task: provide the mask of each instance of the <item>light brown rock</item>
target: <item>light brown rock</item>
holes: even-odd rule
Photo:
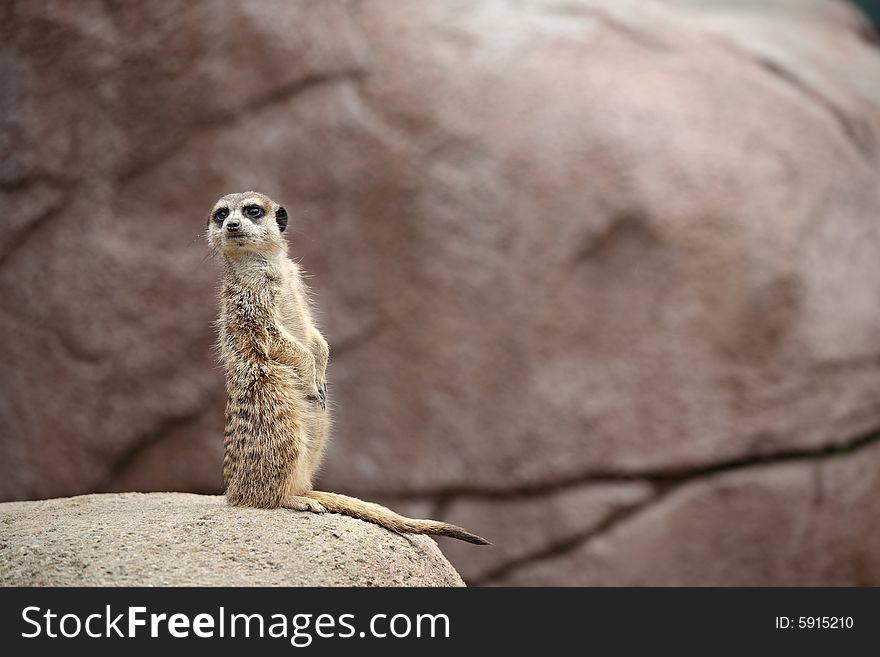
[[[430,538],[398,535],[370,524],[335,514],[318,515],[284,510],[230,508],[221,497],[174,493],[81,495],[73,498],[0,504],[0,524],[3,528],[0,555],[4,566],[0,575],[0,585],[35,586],[463,586],[462,580]]]

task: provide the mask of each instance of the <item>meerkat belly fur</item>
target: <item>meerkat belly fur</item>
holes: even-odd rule
[[[456,526],[439,521],[406,518],[382,506],[343,495],[312,490],[313,480],[321,463],[331,424],[325,377],[330,348],[314,322],[308,291],[297,264],[289,259],[284,235],[288,219],[285,209],[261,193],[247,192],[223,196],[215,205],[206,223],[209,246],[223,261],[218,326],[220,358],[225,369],[227,398],[223,475],[227,499],[231,505],[264,508],[283,508],[320,513],[328,511],[366,520],[398,533],[445,535],[480,545],[489,542]]]

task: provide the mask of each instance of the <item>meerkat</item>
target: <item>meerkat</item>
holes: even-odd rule
[[[207,239],[214,253],[222,257],[223,271],[219,290],[218,349],[225,372],[227,399],[225,423],[223,477],[227,500],[230,505],[263,508],[283,508],[317,513],[334,512],[374,523],[394,532],[448,536],[476,544],[490,544],[486,540],[450,523],[404,517],[382,506],[340,494],[312,490],[313,480],[322,460],[331,427],[330,406],[327,398],[326,371],[330,350],[314,321],[309,294],[298,265],[289,258],[284,233],[288,220],[286,209],[257,191],[225,195],[216,202],[207,220]]]

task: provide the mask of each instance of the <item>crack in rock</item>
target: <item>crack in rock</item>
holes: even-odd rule
[[[212,394],[206,396],[202,403],[190,412],[167,418],[159,424],[159,426],[136,439],[132,443],[124,452],[111,463],[107,469],[107,474],[101,484],[94,487],[94,491],[109,491],[118,477],[146,451],[164,439],[166,435],[175,429],[196,423],[213,408],[216,397]]]
[[[586,542],[609,531],[649,506],[654,504],[668,495],[670,490],[650,496],[642,502],[611,513],[602,521],[585,531],[576,533],[565,538],[524,555],[499,564],[479,576],[469,579],[468,584],[475,586],[483,586],[502,579],[509,574],[520,568],[542,560],[559,556],[576,548]]]
[[[809,102],[829,115],[840,130],[845,140],[869,163],[873,163],[875,156],[875,146],[872,133],[869,127],[862,122],[850,117],[831,100],[779,63],[763,57],[751,57],[755,62],[763,69],[795,90]]]
[[[875,431],[842,444],[832,445],[819,449],[787,454],[780,454],[764,458],[745,459],[735,463],[718,464],[689,474],[673,476],[662,474],[645,477],[656,485],[656,493],[640,503],[611,514],[596,526],[511,560],[501,563],[480,576],[472,579],[469,584],[480,586],[499,581],[519,569],[546,559],[563,555],[608,532],[670,496],[674,492],[689,484],[702,479],[748,468],[802,462],[816,464],[820,461],[852,454],[880,442],[880,431]]]
[[[678,468],[674,466],[649,470],[637,470],[627,471],[617,470],[603,471],[597,470],[566,477],[550,482],[539,482],[511,488],[486,488],[462,486],[455,486],[415,491],[380,491],[365,489],[355,489],[353,494],[368,496],[379,496],[391,500],[404,500],[423,497],[442,498],[512,499],[550,494],[576,485],[589,484],[603,484],[640,481],[646,481],[656,486],[665,487],[676,485],[686,481],[744,468],[836,456],[853,452],[874,443],[880,443],[880,428],[853,438],[804,449],[787,449],[765,454],[748,455],[692,467]]]

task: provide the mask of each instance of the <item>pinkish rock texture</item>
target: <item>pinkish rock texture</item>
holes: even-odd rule
[[[509,585],[604,586],[612,585],[663,586],[686,584],[693,586],[733,585],[742,586],[876,586],[880,569],[880,529],[874,521],[880,489],[880,446],[875,445],[850,455],[742,468],[735,471],[693,477],[624,515],[570,549],[539,554],[537,558],[521,559],[481,582]]]
[[[6,225],[0,240],[0,328],[7,347],[0,402],[0,500],[31,499],[98,491],[220,489],[222,378],[211,350],[216,270],[201,236],[205,214],[216,196],[253,187],[284,201],[291,215],[290,248],[310,273],[332,353],[330,374],[338,421],[322,485],[457,521],[499,543],[493,551],[442,544],[471,583],[586,584],[880,583],[880,535],[829,503],[853,500],[866,518],[880,514],[880,496],[870,494],[874,436],[880,425],[880,54],[858,13],[840,1],[741,3],[733,0],[466,2],[179,2],[144,4],[12,2],[0,9],[0,182]],[[825,472],[834,497],[817,503],[810,487],[816,472]]]

